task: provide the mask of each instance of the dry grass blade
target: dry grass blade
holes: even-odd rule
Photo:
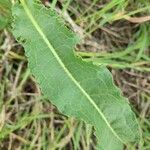
[[[133,23],[143,23],[149,21],[150,21],[150,16],[145,16],[141,17],[125,17],[125,19]]]

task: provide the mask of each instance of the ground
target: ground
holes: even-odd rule
[[[142,130],[142,141],[136,145],[126,147],[127,150],[149,150],[150,148],[150,21],[150,0],[142,0],[136,1],[132,0],[128,1],[124,0],[76,0],[53,0],[52,5],[66,22],[67,26],[79,35],[82,41],[76,46],[76,54],[82,56],[85,60],[100,64],[106,64],[112,73],[117,86],[120,87],[124,95],[129,99],[131,106],[137,117]],[[85,125],[83,121],[78,121],[72,118],[68,118],[60,113],[55,106],[54,106],[42,96],[41,92],[34,78],[27,67],[28,62],[25,56],[23,47],[16,42],[8,26],[0,30],[0,113],[0,149],[3,150],[55,150],[95,150],[96,140],[94,133],[94,129],[89,125]],[[48,7],[51,5],[47,0],[42,2]]]

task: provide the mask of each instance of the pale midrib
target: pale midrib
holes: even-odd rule
[[[27,14],[27,15],[34,26],[38,32],[41,36],[44,41],[47,45],[49,49],[50,49],[54,56],[57,60],[60,65],[69,77],[74,83],[82,92],[85,96],[98,112],[101,116],[103,120],[104,120],[108,127],[117,138],[123,143],[125,142],[117,135],[117,134],[111,126],[107,120],[102,112],[91,98],[86,92],[80,85],[76,80],[71,74],[67,68],[65,66],[57,54],[55,50],[51,44],[50,43],[46,36],[44,34],[40,27],[35,20],[33,16],[27,6],[24,0],[20,0],[24,9]]]

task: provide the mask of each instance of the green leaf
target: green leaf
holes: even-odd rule
[[[7,26],[10,22],[11,18],[11,4],[10,0],[1,0],[0,3],[0,30]]]
[[[39,84],[44,95],[55,105],[56,105],[61,112],[68,116],[73,116],[78,119],[80,119],[94,126],[96,131],[95,133],[98,140],[98,150],[121,150],[124,144],[131,142],[135,142],[139,140],[139,131],[137,122],[134,114],[130,108],[126,98],[123,98],[119,89],[114,85],[111,74],[104,66],[96,66],[91,63],[84,63],[81,59],[74,56],[73,49],[76,44],[79,40],[77,36],[66,28],[63,22],[56,13],[51,10],[46,8],[38,2],[34,0],[27,1],[23,0],[20,0],[20,4],[18,3],[13,7],[14,25],[13,33],[16,38],[24,46],[29,63],[29,67]]]

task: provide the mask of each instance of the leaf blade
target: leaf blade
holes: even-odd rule
[[[112,144],[115,149],[121,149],[122,145],[121,143],[125,143],[129,141],[133,141],[136,139],[130,137],[130,140],[118,133],[114,129],[114,125],[110,122],[115,122],[116,116],[108,115],[109,110],[106,108],[105,103],[108,105],[107,101],[111,102],[110,104],[114,104],[107,97],[109,97],[117,102],[112,106],[114,107],[110,106],[113,111],[117,108],[117,111],[120,112],[122,108],[129,111],[132,119],[130,120],[135,124],[136,130],[135,136],[137,139],[138,135],[137,126],[135,122],[135,116],[131,111],[128,105],[121,96],[120,93],[114,86],[111,75],[105,67],[94,66],[90,63],[86,64],[79,59],[74,57],[72,50],[77,40],[76,38],[68,29],[61,25],[62,23],[58,19],[56,14],[47,10],[43,7],[38,5],[32,1],[26,3],[24,0],[21,0],[22,5],[18,5],[14,9],[14,15],[17,16],[15,21],[17,29],[14,29],[14,33],[15,37],[22,37],[27,40],[23,45],[26,50],[26,54],[28,57],[30,65],[29,65],[31,70],[39,82],[43,92],[49,99],[52,98],[52,102],[63,112],[68,115],[74,116],[94,125],[97,131],[97,137],[101,139],[101,144],[100,149],[112,149]],[[102,136],[107,133],[108,138],[113,141],[109,146],[106,142],[105,144],[106,138],[103,138],[99,136],[100,132]],[[89,109],[91,109],[92,115],[85,109],[83,109],[84,105]],[[29,26],[30,23],[30,30],[25,32],[21,29],[27,30],[26,26]],[[116,130],[121,126],[123,130],[121,121]],[[37,47],[42,47],[43,50],[39,51]],[[22,25],[26,20],[27,24],[23,27]],[[52,63],[56,67],[49,68]],[[92,85],[88,90],[87,84]],[[116,94],[118,98],[111,98]],[[99,103],[101,99],[104,99],[103,103]],[[42,17],[46,17],[41,22],[40,20]],[[48,25],[51,30],[47,32]],[[58,36],[61,40],[55,40]],[[44,60],[40,55],[48,59]],[[83,80],[86,75],[88,79]],[[130,128],[125,125],[126,130]],[[131,124],[130,126],[133,131],[133,127]],[[61,98],[62,98],[67,101],[62,101]],[[81,102],[77,100],[81,98]],[[104,134],[101,130],[105,130]],[[81,74],[78,77],[78,72]],[[103,90],[104,86],[107,89]],[[109,90],[112,89],[112,94]],[[101,95],[98,90],[101,90]],[[135,135],[132,132],[131,136]],[[40,9],[42,12],[38,13]],[[57,92],[54,90],[58,88]],[[97,86],[93,85],[94,82]],[[110,96],[107,92],[111,93]],[[34,37],[37,39],[34,41]],[[122,99],[119,102],[118,99]],[[73,111],[71,105],[73,105]],[[112,120],[111,117],[115,117]],[[123,120],[125,122],[127,118]],[[129,138],[129,132],[127,137]],[[48,19],[50,21],[47,23]],[[120,105],[125,105],[123,107]],[[84,112],[86,114],[81,114]],[[46,71],[45,68],[48,68]],[[48,83],[51,82],[51,85]],[[68,90],[71,89],[71,92]],[[108,88],[109,86],[112,88]],[[95,119],[91,118],[95,117]],[[98,123],[96,122],[98,119]]]

